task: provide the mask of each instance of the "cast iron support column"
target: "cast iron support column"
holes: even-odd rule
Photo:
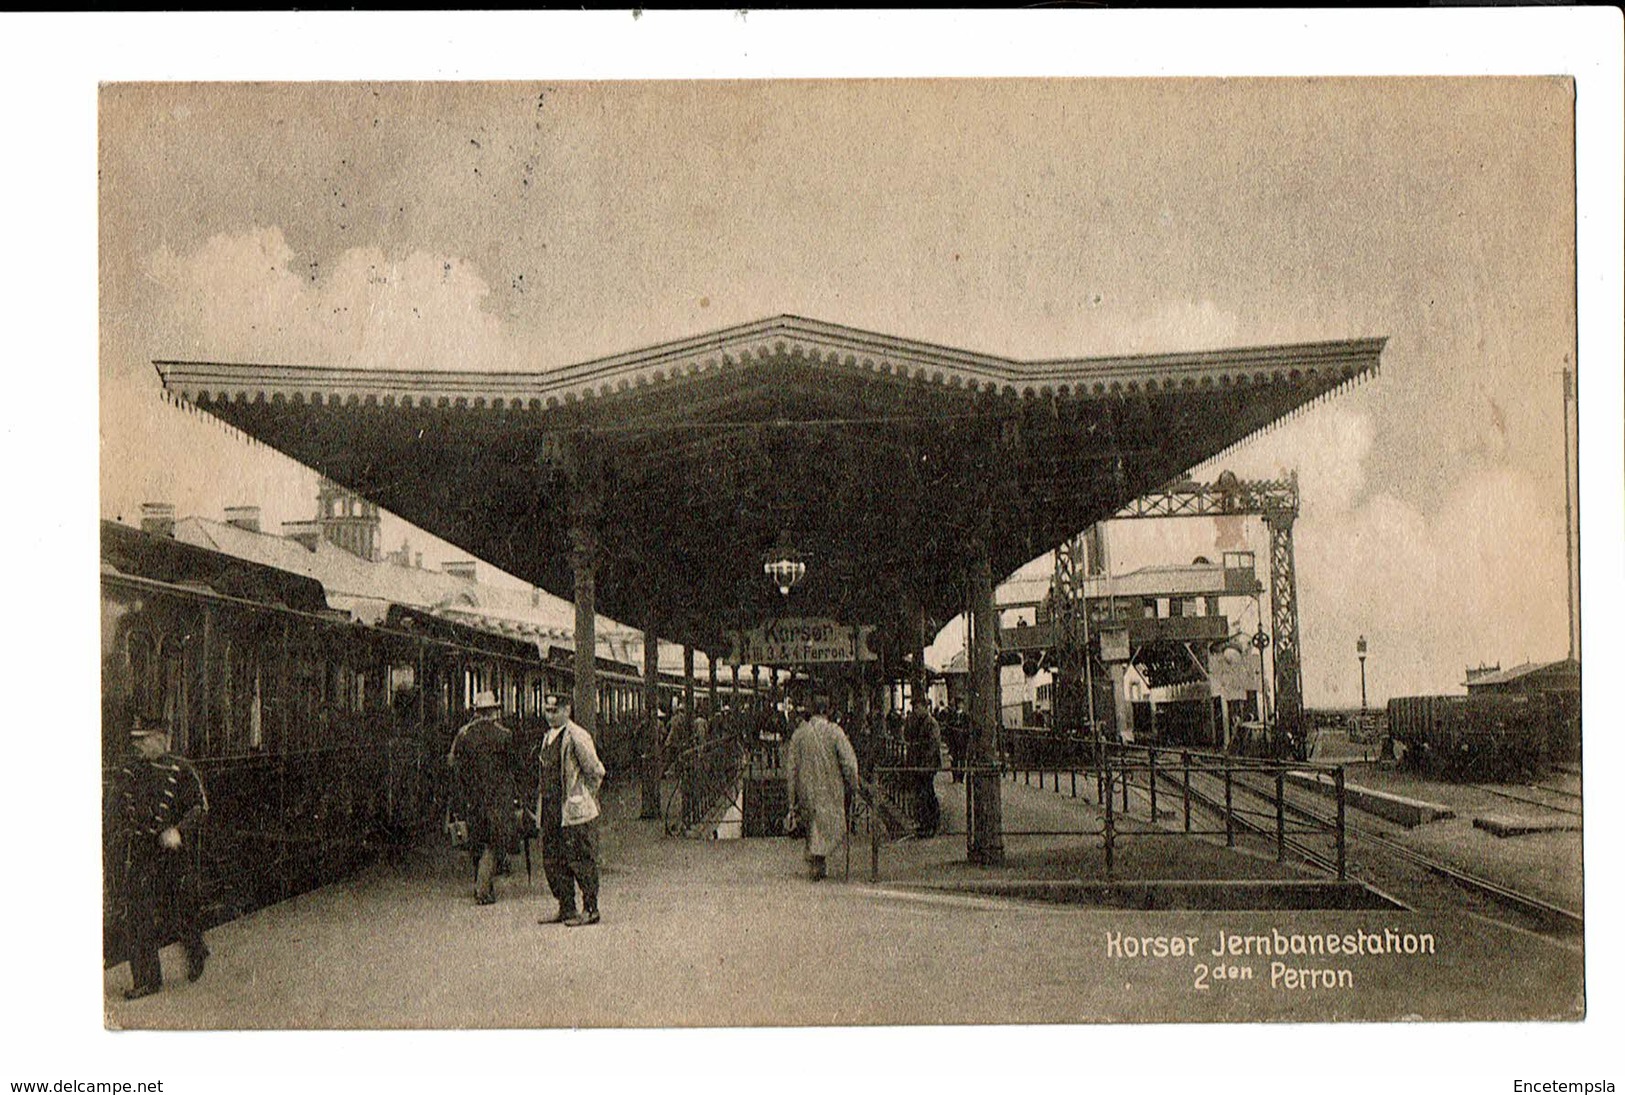
[[[911,616],[913,664],[911,699],[922,699],[927,696],[929,686],[925,661],[927,620],[925,605],[921,602],[914,606]]]
[[[684,674],[683,694],[684,714],[689,721],[689,731],[692,732],[692,721],[694,717],[694,705],[695,701],[694,690],[694,650],[692,646],[685,644],[683,650],[684,664],[683,668]]]
[[[575,627],[574,631],[575,673],[573,704],[573,720],[591,734],[595,734],[597,709],[595,610],[595,570],[597,558],[596,500],[589,491],[582,495],[573,515],[571,533],[571,564],[574,576]]]
[[[708,675],[708,723],[715,723],[719,709],[718,678],[716,656],[713,651],[707,651]]]
[[[660,779],[662,767],[662,743],[660,731],[658,686],[658,641],[651,612],[644,628],[644,645],[643,716],[644,738],[642,756],[640,819],[655,819],[660,817]]]
[[[1000,762],[999,733],[996,686],[997,664],[997,619],[991,570],[985,541],[979,537],[972,546],[971,572],[972,614],[974,621],[974,666],[972,678],[972,736],[969,761],[977,770],[969,782],[973,799],[967,852],[970,863],[981,865],[1003,864],[1001,781],[997,768]]]

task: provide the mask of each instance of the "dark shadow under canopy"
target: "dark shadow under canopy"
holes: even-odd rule
[[[479,558],[568,599],[574,594],[570,561],[572,500],[591,489],[600,502],[597,610],[636,627],[652,620],[663,638],[724,652],[726,628],[787,614],[873,623],[901,650],[904,605],[922,605],[933,629],[964,609],[967,547],[984,535],[995,577],[1011,571],[1127,503],[1378,367],[1385,339],[1367,339],[1195,353],[1023,363],[786,316],[544,373],[460,373],[156,361],[166,390]],[[806,578],[786,599],[762,573],[763,558],[783,534],[808,558]]]

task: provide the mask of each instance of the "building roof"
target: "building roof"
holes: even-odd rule
[[[1226,567],[1221,564],[1191,564],[1187,565],[1157,565],[1144,567],[1108,578],[1100,577],[1087,579],[1087,595],[1093,599],[1103,599],[1109,596],[1128,597],[1136,596],[1149,597],[1241,596],[1226,586]]]
[[[446,573],[381,562],[370,562],[322,539],[313,551],[292,539],[195,516],[176,521],[175,540],[320,582],[329,605],[371,625],[383,621],[391,604],[420,609],[490,632],[540,643],[544,656],[547,645],[573,645],[574,605],[549,593],[475,582]],[[641,659],[641,634],[601,615],[596,626],[598,646],[618,660],[627,660],[628,649],[635,645]]]
[[[102,520],[100,540],[103,575],[116,574],[209,590],[220,595],[312,613],[324,613],[330,608],[320,584],[309,577],[258,560],[207,549],[209,545],[198,545]]]
[[[1092,576],[1086,579],[1087,597],[1104,600],[1108,597],[1149,597],[1242,596],[1261,591],[1261,586],[1244,594],[1227,585],[1226,568],[1220,563],[1205,564],[1198,563],[1186,565],[1153,565],[1110,576]],[[1001,607],[1015,608],[1043,602],[1050,592],[1052,581],[1050,577],[1033,576],[1008,580],[999,586]]]
[[[1561,659],[1556,661],[1539,663],[1527,662],[1507,669],[1481,675],[1476,675],[1470,671],[1467,680],[1463,683],[1471,689],[1506,685],[1534,675],[1552,671],[1568,671],[1578,674],[1578,663],[1570,659]]]

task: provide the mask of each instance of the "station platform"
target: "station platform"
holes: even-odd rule
[[[936,884],[952,880],[1078,875],[1099,852],[1098,838],[1010,838],[1007,866],[991,873],[964,865],[963,806],[957,834],[887,845],[880,883],[868,883],[867,845],[855,843],[849,881],[839,860],[825,883],[805,880],[799,842],[786,839],[688,840],[664,837],[659,822],[636,820],[636,789],[609,796],[602,825],[603,923],[581,929],[535,923],[555,908],[537,864],[531,879],[517,858],[493,906],[475,906],[467,857],[437,844],[222,926],[208,934],[214,955],[202,980],[186,983],[179,947],[164,951],[165,990],[136,1002],[122,1000],[128,966],[103,972],[106,1023],[119,1029],[505,1028],[1064,1023],[1234,1020],[1579,1019],[1584,1009],[1582,949],[1467,915],[1389,911],[1141,911],[1040,903],[945,891]],[[1137,856],[1156,856],[1159,873],[1270,878],[1290,869],[1193,840],[1127,840],[1122,847],[1124,876]],[[1006,821],[1036,828],[1057,795],[1005,782]],[[944,816],[953,821],[956,789],[943,779]]]

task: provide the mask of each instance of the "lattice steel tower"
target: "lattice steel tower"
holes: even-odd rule
[[[1285,479],[1244,481],[1227,471],[1214,483],[1179,482],[1142,496],[1113,515],[1113,520],[1182,517],[1261,516],[1270,536],[1270,590],[1275,723],[1286,739],[1302,741],[1303,701],[1293,537],[1293,527],[1300,507],[1297,474],[1292,470]],[[1062,715],[1062,697],[1074,684],[1081,693],[1088,651],[1084,534],[1057,548],[1052,607],[1056,625],[1057,673],[1055,695],[1058,716]],[[1061,725],[1079,725],[1075,722],[1057,722]]]

